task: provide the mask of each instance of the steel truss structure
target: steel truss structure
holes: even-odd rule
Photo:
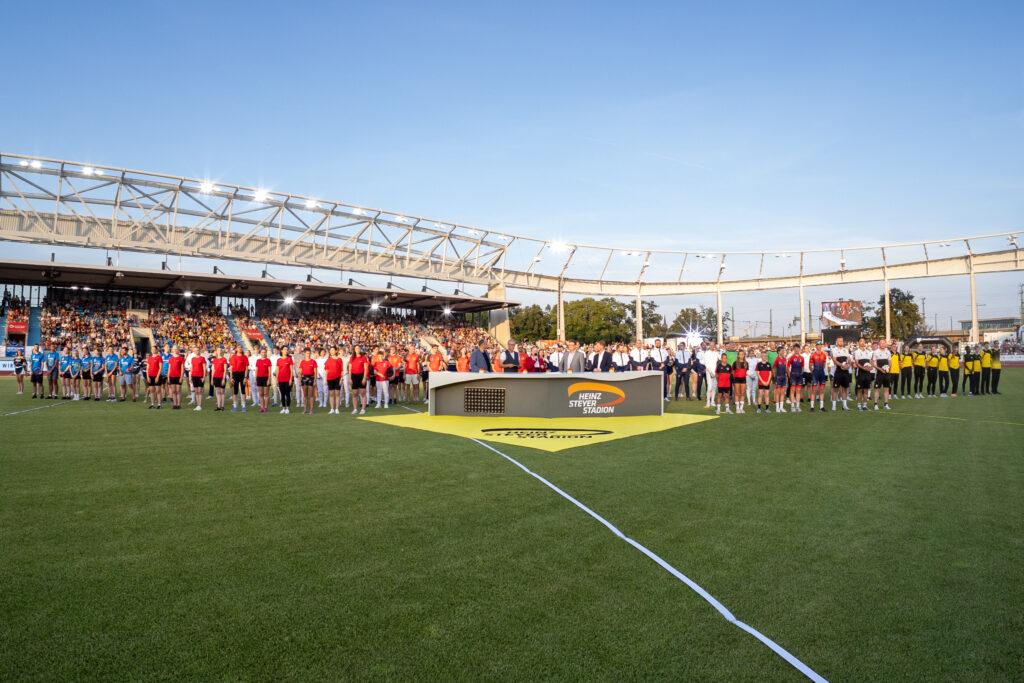
[[[975,274],[1020,270],[1024,265],[1024,252],[1018,244],[1022,231],[901,244],[794,251],[701,252],[593,246],[519,235],[306,196],[205,180],[46,158],[0,153],[0,240],[96,248],[328,269],[485,286],[498,293],[510,288],[557,293],[561,333],[563,294],[642,297],[703,294],[727,293],[792,288],[800,290],[802,319],[805,287],[881,281],[887,295],[889,280],[960,275],[971,277],[973,318],[977,318],[973,295]]]

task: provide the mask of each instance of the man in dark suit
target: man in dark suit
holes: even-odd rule
[[[487,340],[481,339],[478,343],[477,348],[472,351],[470,361],[470,372],[492,372],[492,367],[490,357],[487,351]]]
[[[595,345],[595,349],[589,361],[588,366],[589,370],[595,372],[609,372],[612,367],[612,354],[607,352],[603,341],[598,341]]]

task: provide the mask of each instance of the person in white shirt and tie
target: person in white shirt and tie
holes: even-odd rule
[[[564,354],[562,344],[557,344],[549,355],[547,360],[551,371],[559,371],[561,360]]]
[[[630,357],[628,351],[628,347],[624,344],[620,344],[617,348],[616,352],[612,354],[612,363],[615,370],[620,372],[630,370]]]
[[[669,356],[668,352],[662,345],[662,339],[655,339],[654,346],[649,353],[649,361],[651,366],[651,370],[662,372],[664,389],[663,393],[665,401],[669,401],[669,388],[668,388],[670,376],[666,371],[668,368],[668,360]]]
[[[634,348],[630,353],[631,365],[631,370],[636,371],[648,369],[648,353],[643,347],[642,342],[638,340]]]

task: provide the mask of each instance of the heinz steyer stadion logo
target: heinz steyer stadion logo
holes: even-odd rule
[[[585,415],[602,414],[613,414],[615,410],[614,406],[622,402],[625,397],[624,390],[614,385],[596,382],[578,382],[572,384],[568,387],[569,407],[581,409],[581,414]]]

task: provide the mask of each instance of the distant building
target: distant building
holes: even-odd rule
[[[994,318],[978,319],[978,325],[979,331],[1015,331],[1021,324],[1021,317],[1005,317],[1003,318]],[[961,331],[970,331],[972,324],[972,320],[960,320]]]

